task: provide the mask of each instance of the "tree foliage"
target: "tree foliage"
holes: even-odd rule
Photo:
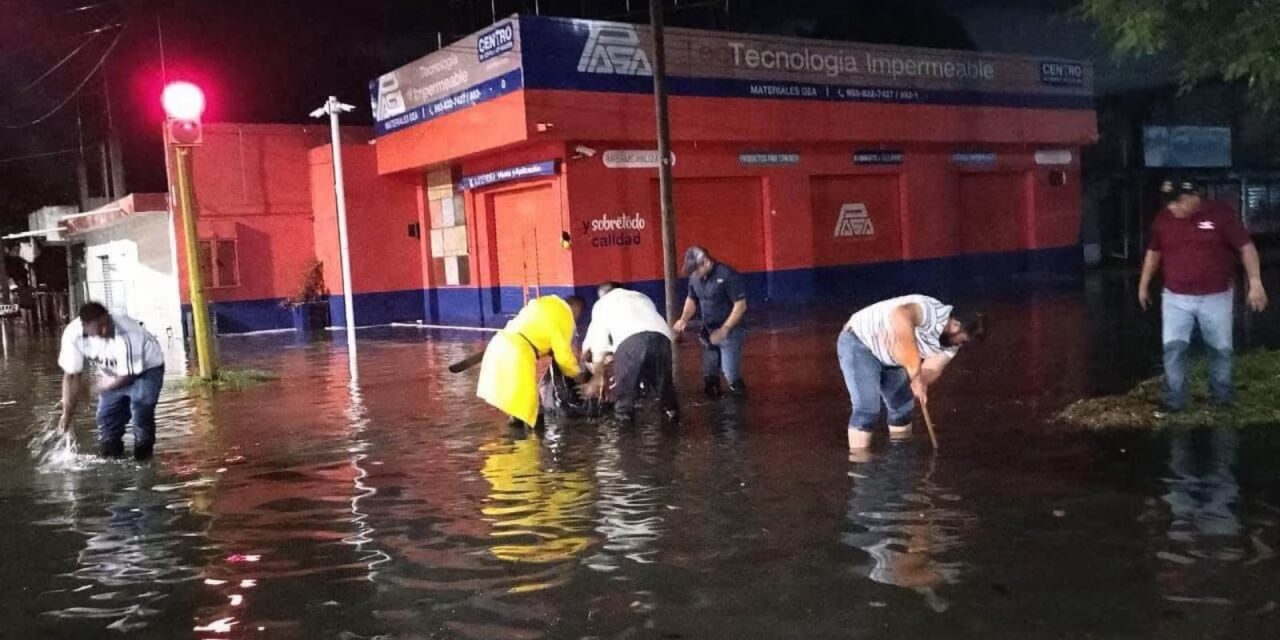
[[[1280,108],[1280,0],[1081,0],[1080,11],[1085,18],[1097,24],[1103,36],[1119,55],[1167,55],[1176,61],[1182,85],[1185,89],[1207,80],[1219,79],[1246,83],[1252,103],[1265,110]]]

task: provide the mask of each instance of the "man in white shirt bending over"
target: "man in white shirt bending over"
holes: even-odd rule
[[[838,358],[852,403],[852,413],[848,427],[848,442],[851,450],[865,449],[870,445],[872,432],[879,418],[882,398],[887,409],[890,435],[896,437],[909,436],[916,400],[926,406],[928,387],[936,381],[962,345],[985,337],[985,318],[979,314],[954,314],[953,308],[933,298],[921,295],[909,295],[876,303],[855,313],[842,330],[837,343]]]
[[[648,297],[640,292],[625,289],[615,282],[605,282],[598,287],[599,298],[592,310],[592,318],[583,342],[584,360],[588,358],[598,367],[611,352],[614,357],[613,368],[615,411],[623,420],[633,418],[642,383],[646,390],[656,392],[668,420],[676,421],[679,417],[678,403],[672,376],[672,333],[665,320]],[[600,384],[605,383],[605,376],[598,376],[584,393],[598,393]]]
[[[136,321],[121,314],[111,314],[102,304],[91,302],[81,307],[77,318],[70,323],[63,333],[58,363],[63,372],[61,429],[67,430],[84,393],[83,375],[87,361],[95,365],[99,374],[99,400],[97,412],[100,452],[103,457],[122,457],[124,453],[123,437],[125,428],[133,418],[134,458],[140,461],[151,458],[155,440],[155,411],[164,378],[164,355],[158,341]]]

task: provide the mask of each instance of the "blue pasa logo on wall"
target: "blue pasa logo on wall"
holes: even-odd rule
[[[477,53],[479,61],[483,62],[501,54],[512,50],[514,46],[515,32],[513,23],[509,21],[498,25],[477,37]]]
[[[638,33],[634,26],[614,24],[591,23],[589,36],[582,52],[577,68],[579,72],[606,74],[641,76],[651,76],[653,72],[647,55],[641,43]]]

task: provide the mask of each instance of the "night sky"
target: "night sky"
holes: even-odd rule
[[[359,107],[345,122],[369,123],[367,84],[371,78],[435,50],[438,32],[446,44],[490,23],[495,9],[498,16],[535,11],[535,0],[169,0],[0,0],[0,187],[0,231],[25,230],[25,214],[45,204],[74,204],[77,198],[76,165],[83,147],[93,195],[100,191],[98,147],[108,132],[108,112],[123,142],[128,191],[164,191],[159,96],[164,78],[196,80],[208,94],[207,121],[256,122],[303,122],[329,93]],[[732,0],[728,3],[667,0],[668,22],[673,25],[948,48],[972,48],[970,40],[943,0],[848,1],[796,0]],[[646,0],[537,0],[536,6],[544,15],[647,21]]]

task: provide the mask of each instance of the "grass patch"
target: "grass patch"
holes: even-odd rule
[[[185,377],[179,385],[186,390],[209,388],[219,390],[238,390],[255,386],[277,379],[277,376],[267,371],[255,369],[220,369],[212,379],[206,380],[197,375]]]
[[[1126,394],[1085,399],[1072,404],[1058,415],[1059,419],[1070,424],[1094,430],[1117,429],[1185,428],[1211,425],[1245,427],[1280,424],[1280,351],[1264,350],[1238,355],[1235,368],[1236,405],[1229,408],[1218,408],[1208,405],[1207,363],[1201,358],[1193,363],[1189,375],[1192,402],[1190,410],[1176,414],[1163,414],[1159,406],[1163,379],[1156,377],[1143,381]]]

